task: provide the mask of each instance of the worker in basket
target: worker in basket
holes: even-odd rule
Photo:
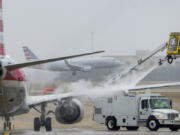
[[[169,40],[166,44],[167,52],[167,57],[166,57],[169,64],[170,64],[174,61],[173,60],[180,56],[180,33],[178,32],[174,32],[169,35]]]

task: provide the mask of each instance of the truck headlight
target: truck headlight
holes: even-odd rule
[[[168,119],[167,115],[165,114],[157,114],[154,116],[158,119]]]

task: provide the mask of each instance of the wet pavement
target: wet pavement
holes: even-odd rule
[[[152,132],[145,128],[141,128],[137,131],[128,131],[125,129],[123,129],[119,131],[111,132],[113,131],[101,130],[96,130],[82,129],[75,128],[71,129],[53,129],[53,131],[51,132],[47,132],[43,129],[39,132],[35,132],[32,130],[13,130],[11,133],[11,135],[176,135],[180,134],[180,130],[179,132],[172,132],[168,129],[160,129],[160,130],[156,132]]]

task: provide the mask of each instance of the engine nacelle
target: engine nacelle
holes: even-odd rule
[[[83,105],[79,100],[75,99],[64,99],[62,100],[61,100],[55,110],[55,115],[56,119],[59,123],[66,124],[71,124],[79,122],[83,119],[84,115],[84,107]]]

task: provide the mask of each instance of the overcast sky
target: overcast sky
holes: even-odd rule
[[[167,40],[169,33],[173,31],[180,31],[180,0],[4,0],[3,6],[5,29],[5,43],[8,54],[18,61],[24,61],[22,50],[23,45],[29,46],[40,58],[56,57],[81,53],[92,51],[91,42],[91,32],[94,32],[94,50],[106,50],[105,55],[131,55],[135,54],[135,50],[153,49]]]

